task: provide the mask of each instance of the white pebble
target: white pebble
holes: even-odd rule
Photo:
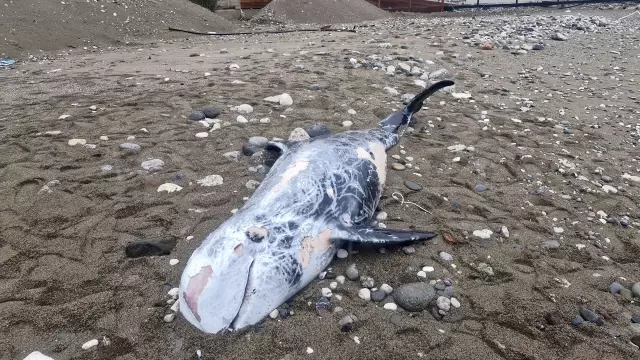
[[[96,339],[93,339],[86,342],[82,345],[82,349],[87,350],[98,345],[99,343],[100,342]]]
[[[177,259],[170,259],[169,262],[170,265],[173,266],[178,264],[179,262],[179,260]]]
[[[171,310],[177,313],[179,311],[179,307],[180,303],[181,302],[175,301],[170,308],[170,310]]]
[[[431,266],[426,266],[422,268],[422,271],[427,272],[431,272],[435,271],[435,268]]]
[[[553,229],[555,233],[560,234],[564,232],[564,229],[561,227],[554,227]]]
[[[68,145],[70,146],[83,145],[84,145],[88,142],[84,139],[72,139],[68,140]]]
[[[229,65],[229,70],[238,70],[240,68],[238,64],[233,64]]]
[[[494,232],[488,229],[483,229],[481,230],[477,230],[473,231],[473,235],[479,238],[484,239],[489,239],[493,233]]]
[[[343,259],[347,257],[349,255],[347,250],[343,249],[339,249],[337,252],[337,256],[339,259]]]
[[[340,275],[336,277],[336,281],[340,284],[344,284],[345,282],[345,276],[341,275]]]
[[[417,274],[418,277],[421,277],[426,278],[427,274],[426,276],[426,272],[422,271],[418,271]]]
[[[38,351],[35,351],[31,353],[25,358],[22,360],[54,360],[54,359],[50,357],[45,355]]]
[[[450,300],[451,304],[454,308],[459,308],[461,305],[459,301],[454,297],[453,296]]]
[[[63,114],[65,115],[61,115],[58,119],[63,120],[68,118],[72,116],[68,114]]]
[[[343,121],[342,125],[344,126],[342,127],[351,127],[353,124],[353,122],[348,120],[344,121]]]
[[[179,295],[179,289],[180,288],[176,287],[169,290],[167,294],[171,297],[175,299],[177,299]]]
[[[109,140],[108,136],[100,136],[100,140],[103,141],[107,141]]]
[[[183,188],[178,185],[171,183],[166,183],[161,185],[160,185],[157,190],[157,192],[160,192],[165,191],[169,193],[170,193],[182,190],[182,189]]]
[[[379,221],[385,221],[387,219],[388,215],[386,212],[382,211],[383,212],[379,212],[376,216],[376,220]]]
[[[213,174],[215,175],[209,175],[205,177],[202,179],[197,180],[197,183],[202,186],[209,187],[214,186],[218,186],[223,184],[223,178],[219,175]]]
[[[168,323],[173,322],[176,316],[176,314],[175,313],[171,313],[164,316],[163,320]]]
[[[309,354],[312,354],[314,351],[311,347],[307,347],[306,351],[308,355]]]
[[[358,295],[361,299],[369,301],[371,298],[371,291],[367,288],[363,288],[359,290]]]
[[[356,113],[357,112],[353,109],[349,109],[348,112],[350,115],[355,115]]]
[[[92,105],[88,108],[92,111],[96,111],[97,110],[97,106],[96,105]]]
[[[501,233],[507,238],[509,238],[510,234],[508,228],[506,226],[502,226],[501,229]]]
[[[390,294],[393,292],[393,288],[389,285],[385,283],[380,286],[380,290],[384,291],[385,293]]]
[[[322,288],[321,291],[322,296],[326,297],[330,297],[332,296],[332,292],[330,288]]]
[[[280,105],[285,106],[290,106],[293,104],[293,100],[291,96],[289,94],[285,93],[284,93],[280,95],[279,100]]]
[[[385,304],[384,304],[383,308],[389,310],[397,310],[397,304],[393,303],[387,303]]]
[[[210,72],[205,72],[204,75],[204,77],[208,77],[212,75]]]
[[[331,290],[335,290],[337,288],[338,284],[338,282],[336,281],[334,281],[330,283],[329,287]]]
[[[204,138],[208,137],[208,132],[200,132],[194,135],[199,138]]]
[[[240,115],[238,115],[236,119],[237,122],[240,123],[248,123],[248,121],[244,116]]]
[[[269,313],[270,318],[275,319],[278,317],[279,313],[277,309],[275,309]]]

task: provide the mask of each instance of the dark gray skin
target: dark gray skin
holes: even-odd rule
[[[440,81],[416,96],[402,111],[392,114],[381,122],[378,129],[345,132],[292,143],[270,143],[268,148],[281,154],[259,187],[241,209],[209,235],[191,256],[182,275],[180,286],[180,311],[189,322],[205,332],[216,333],[226,330],[236,330],[255,324],[315,279],[331,262],[338,248],[345,243],[354,242],[388,244],[431,239],[437,234],[375,228],[370,226],[386,180],[386,151],[397,144],[401,133],[429,95],[445,87],[453,85],[453,81]]]

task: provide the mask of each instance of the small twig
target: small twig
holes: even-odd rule
[[[402,194],[398,192],[394,192],[392,195],[392,198],[400,202],[400,205],[406,204],[410,204],[415,206],[427,213],[433,215],[431,212],[425,209],[419,205],[415,203],[407,201],[405,201],[403,196]]]
[[[265,31],[255,32],[246,32],[226,33],[204,32],[195,31],[191,30],[187,30],[170,27],[167,30],[172,31],[183,32],[196,35],[219,36],[247,35],[266,34],[292,33],[295,32],[351,32],[356,33],[355,27],[352,29],[330,29],[326,28],[316,29],[308,29],[286,30]]]

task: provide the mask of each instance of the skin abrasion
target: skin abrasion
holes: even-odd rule
[[[305,269],[310,263],[313,252],[321,252],[325,251],[330,248],[332,244],[331,235],[331,229],[326,229],[314,237],[305,237],[302,242],[300,251],[299,256],[299,261],[302,265]]]
[[[198,321],[200,321],[200,317],[198,313],[198,300],[200,295],[204,289],[207,284],[208,280],[213,273],[212,266],[206,266],[201,269],[199,273],[190,279],[186,290],[183,295],[189,308],[192,312]]]

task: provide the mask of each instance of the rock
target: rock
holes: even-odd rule
[[[28,355],[22,360],[54,360],[54,359],[50,357],[45,355],[38,351],[34,351]]]
[[[445,77],[449,74],[447,70],[445,69],[440,69],[438,70],[433,72],[429,74],[429,80],[437,80],[441,79]]]
[[[546,314],[545,316],[545,320],[551,325],[560,325],[564,323],[564,321],[562,317],[562,314],[558,311],[553,311],[551,312]]]
[[[620,291],[625,287],[623,286],[617,282],[613,282],[609,287],[611,293],[616,294],[620,293]]]
[[[364,276],[360,278],[361,287],[362,286],[368,288],[372,288],[375,286],[375,282],[373,278],[368,276]]]
[[[492,50],[494,47],[493,42],[492,42],[489,40],[482,43],[478,46],[481,50]]]
[[[242,153],[247,156],[251,156],[261,150],[265,148],[266,145],[269,140],[265,137],[259,136],[255,136],[249,138],[247,142],[243,146]]]
[[[413,254],[416,252],[415,248],[412,246],[406,246],[402,247],[403,252],[408,255]]]
[[[386,212],[380,211],[376,216],[376,220],[379,221],[385,221],[387,219],[388,215]]]
[[[436,302],[436,306],[441,310],[445,311],[449,311],[450,310],[451,302],[447,297],[441,296],[437,298]]]
[[[224,155],[222,156],[231,161],[238,161],[240,157],[243,154],[239,151],[231,151],[223,154]]]
[[[380,286],[380,290],[382,290],[386,292],[387,294],[391,294],[393,292],[393,288],[389,285],[385,283]]]
[[[100,343],[99,342],[97,339],[93,339],[86,342],[82,345],[82,349],[87,350],[96,346]]]
[[[292,141],[301,141],[306,140],[310,138],[309,134],[303,129],[301,128],[296,128],[290,133],[289,140]]]
[[[635,346],[640,347],[640,335],[635,335],[637,336],[633,336],[630,340]]]
[[[640,323],[640,314],[634,314],[633,316],[632,314],[631,322],[634,323]]]
[[[583,323],[584,321],[584,320],[581,316],[577,315],[576,317],[572,319],[572,325],[576,327],[577,327]]]
[[[384,309],[393,311],[397,310],[398,307],[397,304],[393,303],[385,303],[383,307]]]
[[[337,252],[336,256],[340,259],[344,259],[345,258],[349,255],[347,250],[343,249],[339,249]]]
[[[586,308],[582,307],[580,307],[579,312],[581,317],[585,320],[594,323],[599,326],[600,326],[604,325],[604,321],[602,317],[596,313]]]
[[[130,150],[138,152],[141,151],[141,146],[137,144],[131,143],[123,143],[119,145],[120,149],[126,150]]]
[[[148,160],[141,163],[141,167],[146,170],[149,171],[157,171],[162,170],[164,163],[165,162],[159,159],[150,159],[152,160]]]
[[[328,298],[332,296],[333,295],[331,289],[329,288],[322,288],[321,291],[322,296],[328,297]]]
[[[380,302],[384,300],[387,296],[388,294],[383,290],[379,289],[372,292],[371,293],[371,300],[373,300],[375,302]]]
[[[260,184],[260,182],[252,179],[253,180],[248,180],[245,185],[247,189],[251,190],[255,190]]]
[[[384,87],[384,90],[389,94],[394,96],[399,95],[399,93],[396,89],[389,87]]]
[[[635,297],[640,297],[640,282],[637,282],[632,286],[631,291]]]
[[[278,309],[275,309],[269,313],[269,317],[272,319],[276,319],[279,315],[279,313]]]
[[[480,229],[482,230],[477,230],[473,231],[473,235],[478,238],[483,239],[489,239],[493,233],[493,231],[488,229]]]
[[[532,45],[532,50],[537,50],[535,51],[544,50],[545,46],[544,44],[539,43],[537,44]]]
[[[601,178],[602,181],[605,182],[609,183],[612,182],[612,178],[610,176],[602,175]]]
[[[175,320],[176,314],[174,313],[169,313],[171,314],[166,314],[163,319],[165,321],[163,322],[169,323]]]
[[[491,267],[485,263],[482,263],[482,262],[478,264],[477,270],[481,272],[483,272],[490,276],[493,276],[494,274],[492,267]]]
[[[309,137],[312,137],[310,138],[331,134],[330,130],[326,125],[318,123],[307,127],[305,130]]]
[[[394,163],[390,166],[395,170],[400,171],[405,170],[406,167],[403,165],[399,163]]]
[[[353,330],[354,325],[355,321],[350,315],[346,315],[348,316],[345,316],[339,320],[339,325],[342,332],[348,332],[352,330]]]
[[[206,118],[213,119],[219,116],[221,112],[214,107],[212,106],[208,106],[203,108],[202,107],[201,111],[205,116]]]
[[[548,249],[550,250],[559,248],[561,245],[558,241],[554,240],[547,240],[549,241],[544,241],[541,245],[542,248]]]
[[[101,170],[104,172],[108,172],[113,170],[114,169],[113,165],[107,165],[109,164],[101,166]]]
[[[558,32],[551,35],[551,39],[554,40],[560,41],[564,41],[568,40],[568,38],[567,36],[563,34]]]
[[[177,192],[182,190],[182,187],[176,184],[170,183],[164,183],[158,187],[157,192],[163,192],[163,191],[168,193]]]
[[[139,241],[135,241],[130,243],[125,246],[125,253],[127,257],[132,258],[155,256],[169,255],[173,249],[175,245],[169,244],[167,243],[141,240]]]
[[[450,298],[451,304],[454,308],[460,308],[461,304],[457,298],[453,297]]]
[[[170,259],[169,264],[172,266],[174,266],[178,264],[179,262],[179,260],[177,259]]]
[[[353,264],[347,268],[346,273],[346,277],[350,280],[354,281],[358,280],[360,276],[355,264]]]
[[[315,84],[310,84],[308,88],[309,90],[316,91],[322,90],[326,87],[320,84],[314,83]]]
[[[629,300],[633,298],[633,294],[632,294],[631,290],[630,290],[626,288],[622,288],[620,291],[620,295],[624,298]]]
[[[222,176],[214,174],[213,175],[209,175],[201,179],[197,180],[197,183],[202,186],[207,187],[218,186],[223,184],[223,180]]]
[[[348,120],[344,121],[343,121],[342,125],[344,126],[342,127],[351,127],[353,124],[353,122]]]
[[[247,114],[249,114],[253,112],[253,108],[251,105],[247,104],[242,104],[233,108],[234,110],[240,113]]]
[[[195,110],[189,113],[188,118],[189,120],[196,121],[204,120],[206,116],[205,115],[203,111],[199,111]]]
[[[393,297],[396,303],[405,310],[412,312],[417,312],[425,310],[436,297],[435,289],[429,284],[422,282],[412,283],[404,284],[396,288],[393,293]]]
[[[289,106],[293,105],[293,101],[292,97],[288,94],[286,93],[284,93],[280,95],[279,100],[280,105],[285,106]]]
[[[405,186],[409,189],[413,191],[418,191],[422,190],[422,186],[414,182],[407,180],[404,183]]]
[[[371,300],[371,291],[367,288],[363,288],[359,290],[358,295],[361,299],[368,301]]]
[[[68,145],[70,146],[85,145],[87,144],[87,140],[85,139],[72,139],[68,140]]]
[[[483,192],[487,190],[487,187],[485,185],[479,184],[475,186],[474,189],[477,192]]]
[[[440,252],[439,254],[440,258],[444,261],[453,261],[453,256],[450,254],[446,252]]]

